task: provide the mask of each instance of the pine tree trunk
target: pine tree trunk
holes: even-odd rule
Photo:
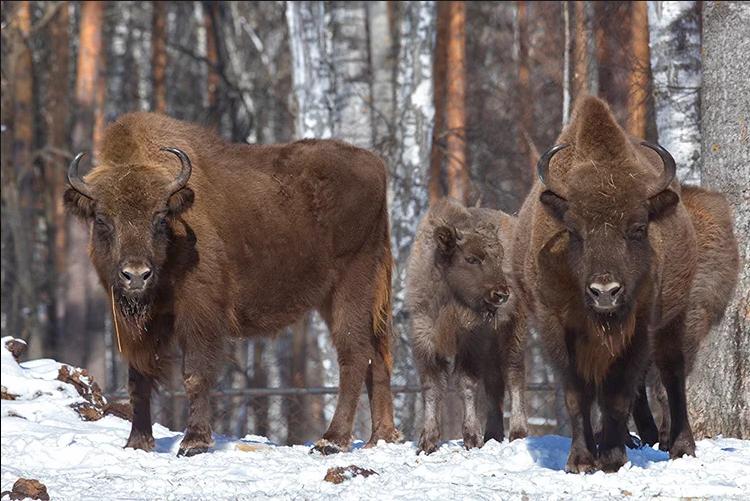
[[[68,216],[68,245],[66,251],[66,293],[64,362],[86,367],[98,381],[105,381],[104,369],[100,366],[104,358],[95,359],[94,354],[103,345],[104,315],[109,314],[103,296],[86,251],[89,237],[88,226]],[[97,110],[103,101],[103,53],[102,34],[104,1],[83,2],[81,7],[80,38],[76,84],[76,114],[72,141],[75,151],[95,151],[103,122],[97,115]]]
[[[466,3],[462,1],[450,1],[450,9],[447,66],[447,105],[446,118],[448,131],[447,142],[447,161],[448,195],[463,203],[467,203],[470,193],[470,185],[466,153],[465,137],[466,133],[466,37],[465,33],[466,15]]]
[[[697,1],[648,1],[648,17],[650,32],[650,47],[654,102],[659,141],[675,158],[678,168],[677,175],[683,183],[700,184],[700,149],[701,139],[700,130],[701,44],[699,19]]]
[[[536,162],[533,151],[531,135],[533,124],[533,112],[532,91],[530,83],[528,13],[527,2],[520,0],[517,4],[518,26],[518,78],[517,83],[520,111],[520,119],[518,125],[518,140],[520,159],[522,167],[521,171],[525,178],[522,182],[528,185],[532,185],[531,172]]]
[[[448,42],[450,34],[450,26],[451,2],[437,2],[437,11],[436,41],[434,59],[434,74],[433,78],[434,94],[433,99],[435,112],[434,119],[434,132],[431,153],[429,179],[428,184],[430,203],[434,203],[442,197],[443,191],[443,175],[442,171],[445,147],[445,139],[447,135],[445,118],[446,112],[447,88],[446,90],[447,72]]]
[[[166,113],[167,98],[166,69],[168,63],[166,46],[167,46],[166,24],[167,10],[167,2],[155,1],[153,3],[152,24],[152,57],[153,89],[154,101],[153,110],[158,113]]]
[[[647,104],[649,89],[649,38],[647,8],[645,1],[634,1],[632,5],[631,41],[633,64],[631,69],[630,88],[628,96],[628,118],[627,129],[630,133],[642,138],[646,138],[647,126]]]
[[[688,382],[688,398],[692,424],[696,437],[713,437],[718,434],[750,440],[750,195],[747,188],[750,175],[750,136],[748,129],[750,118],[750,81],[747,74],[747,55],[750,51],[750,4],[742,2],[706,2],[703,7],[703,50],[701,104],[702,130],[702,186],[724,193],[733,208],[734,230],[739,244],[740,258],[740,277],[733,298],[720,325],[712,331],[702,348]]]
[[[58,359],[58,338],[64,316],[64,293],[63,279],[65,272],[66,224],[66,215],[63,203],[63,194],[67,188],[66,171],[67,163],[64,158],[56,155],[54,159],[45,163],[45,179],[52,212],[48,217],[48,244],[49,248],[48,271],[51,303],[50,312],[51,320],[45,343],[45,356]],[[49,94],[50,121],[47,140],[50,145],[62,151],[67,150],[67,126],[69,92],[68,85],[69,43],[69,11],[67,5],[59,10],[50,26],[50,37],[54,59],[51,71]]]

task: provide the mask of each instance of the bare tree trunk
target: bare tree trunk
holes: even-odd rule
[[[451,2],[437,2],[437,18],[433,84],[434,88],[433,102],[435,111],[434,120],[434,130],[431,154],[428,187],[430,203],[434,203],[442,197],[443,191],[443,161],[445,148],[446,126],[445,119],[446,111],[447,91],[446,87],[447,75],[448,44],[450,33],[450,26]]]
[[[628,97],[628,118],[627,129],[630,133],[642,138],[646,138],[648,117],[647,108],[647,103],[649,92],[649,38],[647,8],[646,1],[634,1],[632,5],[632,22],[631,31],[632,63],[630,85],[630,91]]]
[[[394,41],[391,28],[388,1],[371,1],[366,3],[368,19],[369,41],[370,67],[372,74],[372,111],[371,115],[373,146],[375,151],[385,156],[391,145],[391,130],[393,115],[394,97],[393,86],[394,64]]]
[[[334,136],[361,147],[370,149],[373,143],[371,121],[372,107],[372,93],[370,83],[370,76],[367,13],[364,2],[354,1],[330,1],[330,25],[328,31],[331,37],[331,63],[335,93],[334,124]]]
[[[50,208],[48,218],[48,244],[49,248],[48,273],[51,288],[50,325],[46,336],[45,347],[46,356],[58,359],[58,341],[64,316],[63,278],[65,273],[66,215],[63,203],[63,195],[67,187],[66,176],[66,161],[59,154],[53,159],[48,159],[44,167]],[[62,151],[67,150],[67,126],[69,90],[68,85],[69,43],[69,11],[66,5],[60,9],[50,25],[50,36],[54,60],[51,70],[49,97],[50,118],[48,128],[48,144]]]
[[[569,5],[568,1],[563,1],[563,11],[565,35],[564,36],[565,41],[564,46],[563,69],[563,126],[567,124],[570,112],[571,99],[570,80],[570,45],[571,41],[570,36],[570,22]]]
[[[750,440],[750,322],[750,194],[747,189],[750,176],[750,140],[748,132],[750,117],[750,81],[747,74],[747,55],[750,51],[750,4],[743,2],[706,2],[703,7],[703,46],[701,106],[702,126],[702,185],[725,194],[733,209],[734,228],[740,251],[740,276],[733,298],[720,325],[711,332],[700,353],[688,382],[688,399],[693,429],[697,436],[714,438],[717,434]]]
[[[575,75],[574,73],[575,93],[576,98],[583,94],[598,95],[599,90],[597,40],[595,26],[595,20],[594,1],[575,1],[575,6],[576,42]]]
[[[208,121],[214,129],[218,131],[221,119],[219,115],[218,94],[219,90],[220,76],[218,72],[219,58],[217,43],[217,32],[218,28],[215,23],[217,14],[215,2],[205,2],[204,13],[204,17],[206,36],[206,57],[209,66],[208,71],[207,89],[208,103]]]
[[[466,132],[466,99],[465,95],[466,81],[466,38],[465,34],[466,14],[466,3],[462,1],[451,1],[450,6],[449,36],[447,62],[447,110],[446,114],[448,131],[447,142],[447,161],[448,195],[466,204],[470,193],[470,184],[466,154],[465,136]]]
[[[412,363],[407,327],[408,313],[404,305],[407,262],[418,223],[428,206],[427,184],[430,152],[432,141],[434,111],[433,102],[433,60],[437,11],[435,2],[429,1],[422,2],[408,1],[401,4],[403,10],[399,28],[399,47],[395,88],[396,140],[399,150],[390,160],[391,230],[393,254],[396,268],[393,277],[393,315],[397,338],[392,350],[395,354],[394,379],[405,384],[414,384],[418,382],[418,376]],[[395,405],[397,424],[406,436],[413,436],[415,432],[414,414],[416,401],[411,395]]]
[[[532,91],[529,80],[530,76],[529,63],[529,45],[528,22],[527,2],[520,0],[517,4],[518,30],[518,74],[517,87],[520,104],[520,119],[518,125],[518,140],[520,159],[524,168],[520,170],[526,179],[522,180],[525,184],[531,185],[533,181],[531,177],[532,168],[536,162],[531,141],[531,135],[533,124],[533,112]]]
[[[66,251],[66,297],[64,362],[87,367],[97,380],[105,381],[104,369],[100,367],[103,357],[96,361],[93,355],[103,344],[103,325],[104,315],[109,313],[104,307],[106,302],[95,277],[86,250],[89,236],[88,227],[68,216],[68,245]],[[99,107],[103,101],[103,53],[102,34],[104,1],[84,2],[81,7],[80,44],[77,68],[76,91],[76,112],[73,139],[74,151],[95,150],[103,122],[97,115],[103,111]]]
[[[677,175],[683,183],[700,184],[700,149],[701,139],[700,130],[701,44],[699,18],[697,1],[648,1],[648,18],[650,30],[650,50],[656,118],[659,141],[675,158],[678,168]]]
[[[167,10],[167,3],[162,1],[153,1],[152,23],[152,61],[153,83],[153,99],[154,101],[153,110],[158,113],[166,113],[167,98],[166,69],[168,63],[166,46],[167,46],[166,24]]]

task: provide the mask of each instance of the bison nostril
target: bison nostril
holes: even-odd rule
[[[595,299],[599,297],[600,293],[599,289],[595,288],[596,287],[589,286],[588,289],[589,294]]]
[[[609,290],[610,296],[613,298],[617,296],[622,289],[622,287],[621,286],[617,286]]]
[[[152,274],[151,270],[147,270],[143,275],[143,277],[142,277],[144,281],[148,280],[151,276]]]
[[[120,273],[122,278],[129,282],[132,278],[131,274],[123,270],[121,270]]]

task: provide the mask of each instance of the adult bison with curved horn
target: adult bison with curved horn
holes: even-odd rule
[[[687,414],[685,386],[687,367],[685,338],[692,335],[686,321],[698,255],[696,235],[690,213],[680,198],[681,189],[675,177],[675,161],[665,149],[630,135],[618,126],[606,102],[587,96],[580,101],[571,120],[552,149],[545,153],[538,162],[538,178],[520,212],[513,263],[517,290],[530,315],[530,325],[541,333],[548,357],[564,387],[566,404],[571,417],[572,445],[565,469],[570,472],[619,469],[627,460],[624,443],[628,435],[627,423],[637,395],[646,398],[642,389],[645,371],[653,356],[668,395],[671,418],[670,458],[694,453],[695,445]],[[597,451],[590,419],[591,404],[596,398],[602,411],[602,437]],[[641,412],[634,415],[639,431],[653,426],[653,419]]]
[[[97,157],[98,165],[83,179],[78,172],[79,154],[69,166],[69,187],[63,199],[70,213],[91,223],[89,254],[100,279],[110,297],[122,355],[129,364],[129,389],[134,421],[126,447],[147,450],[154,448],[149,402],[155,383],[166,375],[169,349],[175,341],[182,350],[184,386],[190,401],[189,422],[178,454],[187,456],[206,451],[211,443],[209,394],[221,369],[230,339],[272,334],[301,318],[308,310],[318,309],[330,328],[340,367],[340,385],[337,407],[329,428],[316,447],[326,454],[349,446],[355,413],[362,387],[366,382],[372,414],[372,434],[368,445],[397,440],[390,389],[391,359],[389,344],[392,259],[386,197],[386,169],[381,159],[369,152],[336,140],[306,140],[271,146],[229,144],[205,129],[157,114],[134,113],[123,116],[106,129]]]

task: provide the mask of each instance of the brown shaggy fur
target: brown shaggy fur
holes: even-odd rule
[[[571,416],[573,440],[566,470],[575,472],[596,470],[615,471],[627,460],[624,446],[628,418],[648,365],[652,332],[655,359],[669,396],[672,420],[670,457],[694,454],[694,444],[687,417],[684,388],[685,376],[685,325],[696,292],[692,289],[699,264],[697,230],[686,205],[680,201],[681,188],[676,180],[659,192],[664,163],[656,152],[641,145],[641,140],[622,131],[605,102],[593,97],[584,97],[578,104],[573,116],[556,143],[571,145],[551,157],[546,185],[537,180],[521,210],[513,258],[514,277],[521,301],[528,310],[530,325],[541,333],[548,356],[566,390],[566,403]],[[609,312],[598,308],[589,287],[595,283],[615,283],[620,285],[618,300]],[[590,422],[590,406],[595,398],[599,401],[603,418],[602,441],[597,451]],[[639,430],[648,424],[636,417]]]
[[[130,365],[129,387],[134,411],[133,428],[127,446],[149,450],[153,447],[150,413],[150,397],[155,381],[164,376],[170,347],[176,341],[182,350],[184,383],[190,400],[190,417],[180,454],[205,452],[211,441],[209,393],[221,369],[230,338],[271,335],[317,308],[330,328],[341,368],[340,392],[334,418],[324,437],[327,451],[348,447],[360,392],[364,383],[370,393],[373,429],[370,443],[395,440],[390,379],[392,360],[389,346],[391,257],[386,194],[386,169],[381,159],[369,152],[336,140],[306,140],[279,145],[228,144],[206,129],[156,114],[136,113],[125,115],[107,128],[97,156],[98,164],[85,178],[89,198],[71,187],[64,196],[68,211],[92,224],[89,254],[105,289],[114,295],[115,314],[123,355]],[[159,150],[166,146],[183,150],[194,166],[188,185],[170,196],[167,186],[178,174],[179,160],[171,153]],[[135,293],[123,287],[123,266],[143,266],[153,271],[144,291]]]
[[[528,433],[524,399],[525,381],[524,367],[525,317],[510,286],[510,249],[515,227],[515,219],[499,211],[464,207],[454,200],[444,199],[433,205],[420,223],[408,268],[407,299],[410,309],[410,331],[414,355],[423,387],[425,421],[417,452],[433,453],[439,445],[441,399],[446,392],[449,376],[455,374],[458,391],[463,403],[463,439],[466,448],[480,447],[491,438],[500,441],[504,438],[502,405],[507,381],[512,403],[510,439],[525,437]],[[487,423],[483,441],[476,411],[477,389],[482,381],[487,395]]]

